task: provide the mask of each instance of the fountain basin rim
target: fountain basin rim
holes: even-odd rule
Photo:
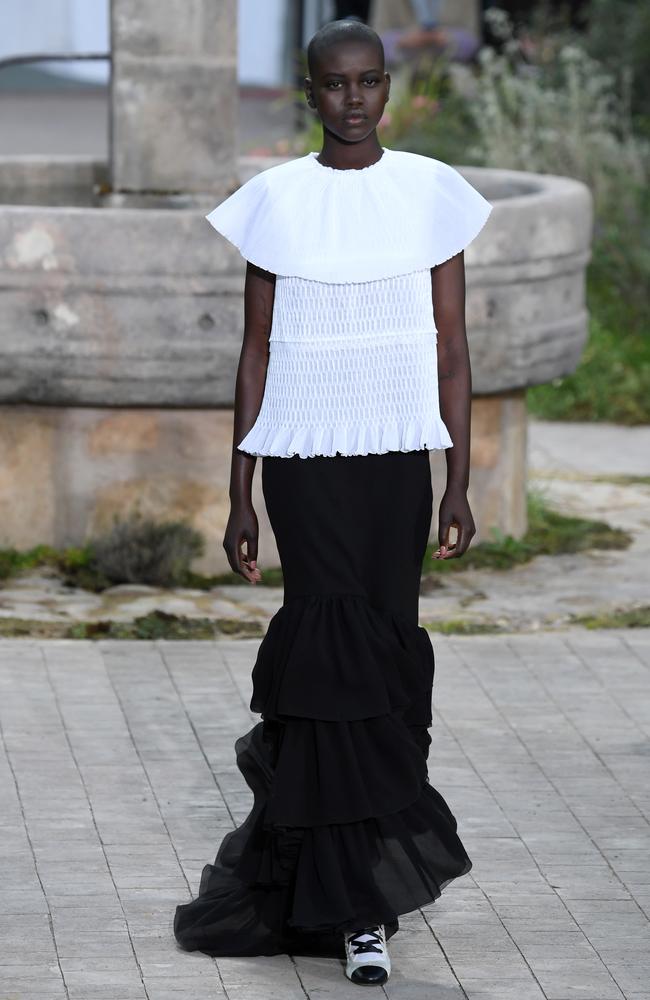
[[[0,210],[23,209],[49,209],[60,213],[80,211],[100,214],[123,213],[178,214],[201,215],[227,196],[211,193],[169,193],[169,204],[161,206],[159,202],[165,195],[155,195],[159,203],[114,206],[101,199],[111,197],[137,197],[137,193],[117,192],[104,195],[93,190],[92,183],[102,186],[108,184],[108,164],[93,157],[49,156],[0,156]],[[563,196],[590,197],[589,189],[582,181],[560,175],[472,165],[453,165],[494,204],[495,211],[517,210],[524,206],[541,205],[547,200]],[[239,162],[240,183],[262,170],[285,162],[296,157],[274,157],[242,156]],[[174,204],[174,199],[189,197],[195,202],[190,207]],[[66,194],[72,203],[64,202]],[[48,172],[55,174],[48,180]]]

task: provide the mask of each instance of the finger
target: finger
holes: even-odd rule
[[[244,560],[250,572],[250,582],[255,583],[261,581],[261,573],[257,563],[257,539],[252,537],[247,536],[246,543],[246,554]]]
[[[451,558],[456,556],[459,540],[459,525],[457,521],[452,521],[447,532],[447,545],[441,548],[441,558]]]
[[[223,546],[226,552],[227,557],[229,565],[233,573],[239,573],[239,569],[236,552],[236,549],[233,549],[231,545],[225,542]]]
[[[464,526],[464,540],[463,552],[460,554],[464,554],[468,550],[473,538],[476,534],[476,527],[472,518],[469,523]]]
[[[261,570],[257,565],[256,561],[252,560],[249,562],[246,558],[245,561],[251,574],[249,581],[254,584],[260,581],[262,577]]]
[[[261,571],[257,563],[257,536],[246,536],[246,555],[244,558],[246,564],[251,574],[249,578],[251,583],[256,583],[261,581],[262,575]]]
[[[439,544],[442,546],[448,547],[450,530],[453,522],[450,520],[440,520],[439,524],[438,537]]]
[[[461,556],[467,551],[471,536],[468,525],[460,524],[458,531],[458,536],[455,554],[455,558]]]
[[[239,541],[237,548],[238,570],[237,570],[244,578],[250,582],[253,582],[253,571],[248,564],[248,557],[243,548],[244,544],[249,545],[247,536],[243,536]]]
[[[452,522],[450,521],[440,520],[438,534],[439,542],[439,549],[433,554],[435,559],[445,558],[449,547],[449,538]]]

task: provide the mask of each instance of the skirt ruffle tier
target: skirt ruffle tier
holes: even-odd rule
[[[251,709],[263,718],[235,743],[237,765],[253,794],[253,807],[243,824],[224,837],[214,861],[203,869],[197,898],[176,908],[173,932],[182,947],[215,956],[291,954],[315,954],[344,957],[342,931],[384,922],[388,938],[399,928],[398,915],[435,901],[446,884],[472,867],[458,834],[456,821],[445,800],[428,780],[434,654],[428,632],[398,611],[381,606],[365,591],[293,594],[270,621],[253,666]],[[291,564],[280,523],[276,522],[280,551]],[[400,452],[403,468],[415,472],[413,459]],[[396,471],[390,457],[376,471]],[[275,459],[285,464],[303,459]]]

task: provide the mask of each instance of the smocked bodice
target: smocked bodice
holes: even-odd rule
[[[431,291],[431,268],[462,250],[481,229],[492,207],[453,167],[421,155],[384,149],[381,159],[362,170],[340,170],[319,165],[313,153],[257,174],[207,216],[212,225],[232,242],[246,259],[277,275],[269,343],[269,360],[262,402],[256,421],[237,447],[253,455],[350,455],[451,447],[453,442],[439,412],[436,332]]]

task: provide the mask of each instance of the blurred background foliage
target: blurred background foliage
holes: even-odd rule
[[[527,24],[514,26],[505,10],[493,6],[486,13],[491,44],[482,47],[472,67],[455,67],[444,57],[422,57],[397,88],[393,87],[379,131],[381,144],[438,158],[451,163],[560,174],[584,180],[593,194],[595,214],[592,255],[587,275],[587,302],[590,313],[590,339],[576,373],[528,391],[529,410],[547,419],[604,420],[633,425],[650,421],[650,332],[648,328],[650,277],[650,109],[650,4],[645,0],[590,0],[584,30],[571,27],[568,15],[543,3],[532,5]],[[293,142],[278,144],[277,153],[320,150],[322,135],[319,119],[311,112],[306,130]]]

